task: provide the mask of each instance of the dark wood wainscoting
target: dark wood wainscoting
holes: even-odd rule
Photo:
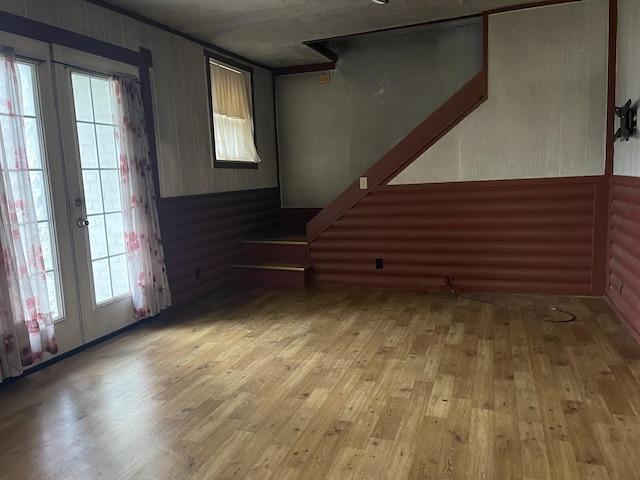
[[[605,177],[581,177],[380,187],[365,198],[311,244],[311,257],[318,282],[353,285],[434,290],[448,289],[445,277],[449,277],[459,291],[602,295],[602,278],[598,279],[593,272],[602,271],[606,256],[606,242],[600,242],[595,233],[598,221],[605,222],[600,228],[606,232],[606,216],[600,216],[598,204],[608,201],[608,184]],[[376,269],[376,259],[383,259],[383,269]]]
[[[177,306],[204,295],[233,282],[232,266],[242,256],[242,239],[257,233],[277,227],[279,220],[280,201],[278,188],[272,188],[227,193],[160,199],[159,204],[159,213],[168,275],[173,298],[173,304]]]
[[[634,328],[636,332],[640,332],[640,178],[613,176],[612,185],[610,221],[610,236],[607,298],[619,315]]]

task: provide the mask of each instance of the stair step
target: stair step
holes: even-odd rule
[[[240,285],[249,286],[263,286],[303,288],[310,283],[312,266],[310,265],[288,264],[239,264],[233,265],[236,280]]]
[[[294,237],[282,237],[280,238],[261,238],[246,240],[243,243],[243,250],[244,262],[248,264],[288,265],[305,265],[310,264],[309,246],[305,240]]]
[[[284,265],[278,264],[274,265],[268,264],[240,264],[232,266],[235,268],[244,269],[271,270],[277,271],[300,272],[304,272],[311,268],[311,265]]]
[[[251,239],[247,240],[244,240],[244,244],[250,244],[273,245],[297,245],[295,246],[303,245],[305,246],[309,243],[305,240],[281,239]]]

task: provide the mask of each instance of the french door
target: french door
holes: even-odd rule
[[[50,304],[55,320],[55,329],[60,354],[115,331],[134,321],[122,219],[123,203],[121,199],[119,170],[120,166],[116,140],[118,129],[114,98],[110,85],[109,75],[114,72],[137,73],[133,67],[70,49],[0,32],[0,44],[15,47],[24,107],[23,119],[32,188],[45,261]]]

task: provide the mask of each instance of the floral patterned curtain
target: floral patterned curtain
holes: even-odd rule
[[[155,315],[172,304],[166,272],[155,197],[155,190],[152,173],[140,85],[135,77],[127,75],[119,75],[112,80],[120,123],[120,131],[117,136],[118,142],[124,211],[124,221],[126,248],[129,262],[130,282],[133,291],[134,315],[138,320]]]
[[[30,178],[25,142],[20,85],[13,49],[3,48],[0,52],[0,191],[0,244],[2,256],[0,267],[0,322],[2,337],[0,345],[0,379],[20,375],[24,367],[41,360],[43,350],[56,354],[58,349],[55,338],[46,280],[45,268]]]

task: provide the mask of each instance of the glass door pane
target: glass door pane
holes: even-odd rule
[[[118,153],[116,145],[116,136],[119,130],[114,118],[113,106],[115,101],[108,78],[74,72],[71,76],[84,197],[85,206],[88,223],[89,245],[95,305],[99,305],[130,293],[128,265],[126,254],[123,221],[123,207],[121,197]]]
[[[48,171],[43,139],[42,120],[37,82],[36,65],[30,62],[16,62],[22,97],[22,116],[31,188],[36,210],[36,219],[18,218],[20,229],[25,229],[37,222],[45,267],[50,308],[54,320],[59,320],[63,318],[64,314],[58,252],[57,248]],[[5,148],[11,149],[11,136],[7,134],[9,117],[15,114],[9,111],[7,99],[0,99],[0,125],[2,129]],[[9,169],[10,179],[13,175],[11,169]]]

